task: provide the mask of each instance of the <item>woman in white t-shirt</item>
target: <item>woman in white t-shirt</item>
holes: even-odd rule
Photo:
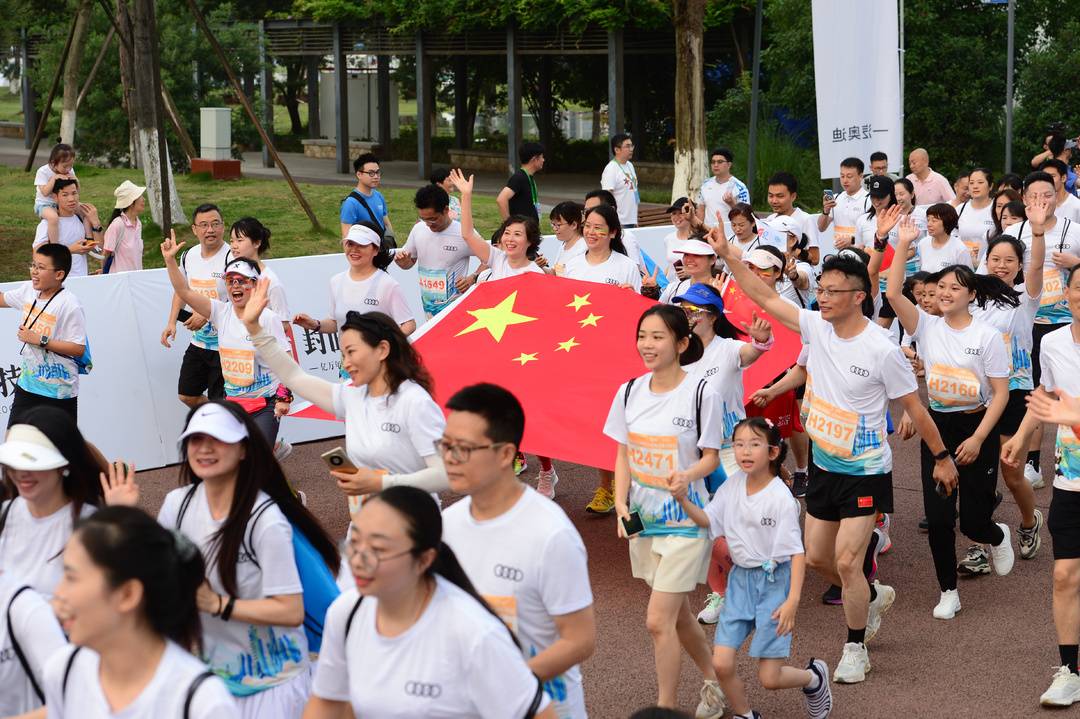
[[[756,217],[752,207],[746,203],[738,203],[728,212],[728,220],[733,234],[728,240],[730,246],[738,248],[744,254],[762,244],[762,240]]]
[[[234,222],[230,229],[230,248],[233,258],[245,258],[254,262],[258,267],[260,277],[265,277],[270,281],[269,298],[269,307],[278,317],[282,318],[285,331],[289,331],[288,319],[291,315],[289,310],[286,292],[283,284],[275,272],[266,265],[262,258],[270,250],[271,231],[254,217],[243,217]]]
[[[953,265],[965,265],[970,268],[975,266],[972,261],[971,253],[955,234],[958,219],[956,211],[949,203],[937,203],[927,208],[926,213],[927,229],[926,236],[918,241],[917,249],[921,270],[934,273]]]
[[[8,572],[0,571],[0,642],[0,688],[0,716],[12,717],[44,707],[44,667],[51,656],[67,644],[67,639],[52,608],[44,596]]]
[[[605,204],[600,204],[586,211],[583,224],[583,234],[587,247],[586,252],[567,263],[565,276],[572,279],[605,283],[631,289],[639,293],[642,286],[641,274],[636,264],[628,256],[622,238],[622,230],[616,210]]]
[[[177,295],[198,314],[211,319],[218,333],[218,344],[226,399],[242,406],[250,415],[268,442],[273,446],[276,442],[280,419],[288,414],[293,395],[268,368],[258,362],[250,334],[243,325],[241,315],[261,274],[256,261],[241,257],[230,260],[224,268],[224,282],[228,292],[228,302],[212,299],[190,289],[176,262],[176,254],[184,243],[176,243],[174,235],[160,245],[170,280]],[[259,317],[259,324],[272,334],[286,352],[292,351],[284,331],[283,318],[269,310],[264,310]]]
[[[569,201],[563,201],[554,206],[549,215],[549,219],[554,235],[561,245],[553,263],[544,271],[560,276],[565,276],[566,264],[574,258],[585,253],[587,248],[582,232],[584,209],[580,203]]]
[[[997,426],[1009,400],[1010,359],[997,329],[971,316],[971,303],[1017,307],[1017,293],[996,276],[976,275],[967,263],[950,265],[938,274],[937,302],[942,314],[939,318],[924,312],[903,294],[904,271],[899,262],[889,267],[888,296],[902,325],[916,342],[924,364],[930,413],[948,453],[954,455],[960,478],[956,487],[935,483],[932,467],[939,459],[922,443],[922,486],[928,525],[928,537],[941,594],[933,613],[936,619],[951,620],[961,608],[957,587],[957,564],[955,548],[955,530],[958,495],[961,532],[978,543],[990,543],[994,569],[999,576],[1011,572],[1014,556],[1008,525],[993,522],[999,443]],[[910,217],[901,223],[897,251],[902,257],[919,232]]]
[[[694,206],[686,197],[680,197],[667,209],[673,229],[664,237],[665,255],[665,264],[664,273],[669,283],[673,283],[687,278],[689,274],[682,264],[682,257],[676,249],[692,237],[693,229],[690,216],[684,211],[684,207],[690,206],[689,212],[693,214]]]
[[[105,461],[83,438],[75,423],[67,413],[52,407],[35,407],[25,413],[17,424],[8,428],[5,441],[0,447],[0,464],[3,468],[5,492],[14,498],[0,504],[0,571],[15,577],[46,597],[51,597],[63,573],[62,551],[78,520],[92,514],[101,503],[99,475],[105,468]]]
[[[44,686],[50,719],[108,719],[119,716],[152,716],[161,719],[231,719],[239,715],[236,704],[220,677],[189,652],[198,651],[202,640],[196,597],[204,581],[205,566],[201,552],[190,540],[161,526],[151,517],[134,507],[107,507],[81,523],[64,550],[65,573],[55,595],[56,610],[74,646],[55,652],[46,665]],[[128,473],[126,468],[119,468],[111,476]]]
[[[988,169],[979,167],[971,171],[968,180],[968,189],[969,199],[965,200],[957,209],[958,220],[956,233],[972,255],[972,266],[977,267],[984,261],[988,239],[994,230],[993,207],[994,202],[990,194],[992,186],[992,176]]]
[[[542,273],[544,269],[534,260],[541,259],[538,253],[540,235],[537,223],[533,219],[520,216],[512,216],[506,219],[494,235],[499,241],[497,246],[486,241],[476,232],[471,211],[473,188],[473,175],[466,178],[457,168],[450,172],[451,179],[461,194],[461,232],[471,251],[489,270],[484,276],[484,280],[495,280],[530,272]]]
[[[717,395],[707,381],[682,369],[703,357],[702,339],[692,332],[685,311],[670,305],[655,305],[644,312],[637,325],[637,349],[649,373],[621,385],[613,399],[603,432],[618,444],[615,477],[615,499],[618,535],[628,539],[633,577],[644,580],[651,590],[647,618],[655,655],[659,706],[676,706],[683,647],[705,678],[697,716],[718,716],[723,710],[723,696],[712,664],[708,643],[690,608],[688,594],[706,580],[711,543],[706,530],[699,527],[672,494],[678,486],[697,507],[704,507],[709,495],[704,480],[719,464],[718,453],[723,444],[722,422],[716,403]]]
[[[428,716],[495,719],[554,719],[555,713],[539,682],[529,669],[511,631],[477,593],[451,549],[442,541],[442,518],[434,499],[416,487],[390,487],[364,503],[351,528],[347,554],[356,588],[342,594],[327,611],[326,633],[304,719],[336,719],[347,714],[374,719],[409,719]]]

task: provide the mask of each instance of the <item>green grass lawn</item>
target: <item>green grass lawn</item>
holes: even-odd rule
[[[183,208],[188,215],[200,203],[211,202],[221,206],[226,224],[246,215],[255,216],[272,230],[272,258],[339,252],[339,204],[351,188],[347,186],[300,184],[301,189],[323,227],[322,231],[315,231],[284,180],[247,179],[229,182],[210,181],[198,176],[183,175],[175,177]],[[0,167],[0,282],[26,279],[32,241],[38,220],[33,211],[33,177],[14,168]],[[77,168],[83,187],[81,199],[96,205],[104,223],[108,221],[113,203],[113,189],[126,178],[143,185],[143,176],[140,170],[105,169],[81,165]],[[413,191],[406,189],[384,189],[398,243],[403,245],[417,217],[412,204]],[[148,209],[143,215],[144,268],[161,267],[163,263],[158,246],[161,239],[160,227],[152,223]],[[492,197],[477,197],[475,211],[478,228],[486,235],[499,225],[498,210]],[[178,238],[193,241],[189,226],[177,229]],[[98,264],[91,260],[92,269]]]
[[[18,122],[22,122],[22,116],[21,97],[17,94],[12,94],[5,89],[0,89],[0,121]]]

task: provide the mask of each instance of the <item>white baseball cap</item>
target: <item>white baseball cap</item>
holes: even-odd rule
[[[34,471],[57,469],[67,466],[69,462],[41,430],[31,425],[18,424],[10,427],[5,441],[0,446],[0,464],[17,470]]]
[[[258,280],[260,275],[259,271],[255,263],[244,258],[235,258],[225,266],[224,275],[237,274],[250,279]]]
[[[671,251],[678,254],[686,254],[698,256],[715,256],[715,252],[709,244],[701,240],[695,239],[690,239],[685,241]]]
[[[343,239],[343,243],[353,242],[359,245],[371,244],[377,247],[381,245],[381,239],[378,234],[370,228],[363,225],[355,224],[350,227],[347,234]]]
[[[761,269],[767,269],[772,267],[783,271],[784,264],[779,257],[766,250],[758,248],[751,251],[743,255],[743,262],[753,265]]]
[[[146,191],[146,187],[137,185],[128,180],[124,180],[114,191],[115,200],[115,209],[125,209],[131,205]]]
[[[781,233],[789,233],[793,234],[797,237],[801,237],[803,233],[802,228],[798,222],[792,217],[780,215],[768,221],[769,227],[775,231]]]
[[[227,444],[235,444],[249,437],[246,426],[225,408],[215,402],[208,402],[200,406],[191,417],[184,431],[177,442],[181,442],[194,434],[205,434]]]

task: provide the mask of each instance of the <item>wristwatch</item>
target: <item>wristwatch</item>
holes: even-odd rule
[[[103,227],[101,226],[94,226],[90,229],[94,232],[101,232],[103,231]]]
[[[44,334],[40,336],[38,344],[39,348],[45,348],[50,340],[49,336]]]
[[[942,450],[943,451],[939,453],[932,456],[935,461],[941,461],[949,457],[950,453],[947,448]]]

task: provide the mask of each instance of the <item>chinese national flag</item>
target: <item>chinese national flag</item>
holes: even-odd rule
[[[884,274],[886,270],[888,270],[894,259],[895,255],[895,251],[891,244],[887,244],[884,252],[884,256],[881,265],[879,269],[879,273]]]
[[[743,293],[741,289],[734,281],[729,279],[722,293],[726,315],[737,330],[743,331],[742,323],[750,325],[754,314],[770,322],[774,339],[774,346],[743,372],[744,403],[748,403],[753,393],[770,382],[793,365],[798,357],[802,344],[800,335],[789,329],[773,318]]]
[[[422,327],[414,344],[434,379],[436,400],[442,405],[460,388],[484,381],[508,388],[524,406],[526,421],[522,450],[584,465],[613,469],[616,445],[601,432],[619,384],[646,371],[636,349],[636,325],[641,314],[656,302],[626,289],[599,283],[578,281],[536,273],[526,273],[511,278],[482,283]]]

